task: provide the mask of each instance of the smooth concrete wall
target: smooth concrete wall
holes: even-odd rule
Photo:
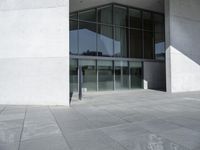
[[[0,104],[29,105],[69,105],[69,37],[68,39],[69,31],[69,0],[3,0],[0,3],[0,81]]]
[[[166,89],[166,85],[165,70],[165,63],[163,62],[145,62],[143,63],[144,79],[144,89],[149,89],[164,90]]]
[[[165,3],[166,25],[166,37],[167,49],[166,53],[167,83],[167,92],[181,92],[196,91],[200,91],[200,33],[200,0],[166,0]]]

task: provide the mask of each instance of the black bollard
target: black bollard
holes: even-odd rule
[[[79,66],[79,100],[82,100],[82,68],[83,67]]]

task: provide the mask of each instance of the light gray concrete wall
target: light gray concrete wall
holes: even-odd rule
[[[196,91],[200,91],[200,33],[200,0],[165,0],[166,28],[166,37],[167,49],[166,53],[167,83],[167,92],[179,92]]]
[[[69,31],[69,0],[2,0],[0,2],[0,78],[0,104],[9,104],[52,105],[68,105],[69,101],[69,37],[68,39]]]
[[[70,0],[70,10],[71,12],[79,10],[84,9],[101,5],[103,5],[111,3],[117,3],[126,5],[136,7],[150,10],[160,12],[164,12],[164,0],[122,0],[124,1],[120,0]]]
[[[163,62],[144,62],[143,67],[144,67],[143,71],[144,69],[144,89],[149,89],[164,90],[166,89],[166,85],[165,70],[165,63]]]

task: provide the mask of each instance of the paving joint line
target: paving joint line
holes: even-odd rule
[[[56,123],[61,132],[62,135],[66,143],[70,150],[73,150],[71,146],[66,138],[63,133],[63,131],[58,122],[53,112],[49,106],[48,107],[48,108]]]
[[[22,125],[22,129],[21,130],[19,143],[18,150],[20,150],[21,147],[22,137],[23,134],[25,121],[27,112],[27,107],[29,106],[26,106],[25,111],[24,117]]]
[[[129,150],[127,148],[116,140],[114,139],[110,136],[104,133],[101,129],[105,128],[107,127],[101,127],[103,128],[89,129],[85,131],[88,131],[97,130],[105,135],[112,140],[117,143],[125,149],[123,150]],[[79,114],[80,114],[86,119],[94,125],[93,121],[89,120],[86,116],[81,114],[80,112],[75,109],[75,111]],[[116,125],[117,126],[121,125],[124,123]],[[110,126],[108,127],[112,127],[114,126]],[[129,124],[129,123],[128,122],[128,124]]]
[[[5,107],[0,111],[0,115],[7,107],[8,106],[3,106]]]

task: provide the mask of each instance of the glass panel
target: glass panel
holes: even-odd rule
[[[153,43],[153,33],[151,32],[144,32],[144,58],[147,59],[153,59],[154,55],[153,46],[154,41]]]
[[[133,28],[140,28],[141,30],[142,26],[141,11],[139,10],[133,9],[129,9],[130,23],[130,27]]]
[[[76,21],[70,21],[70,54],[74,55],[78,54],[78,22]]]
[[[131,29],[130,32],[130,58],[143,58],[142,43],[142,31],[138,30]]]
[[[85,11],[79,13],[79,20],[87,21],[96,22],[96,11],[97,10],[94,9]]]
[[[142,67],[142,63],[140,62],[131,62],[129,63],[130,69],[131,84],[131,88],[142,88],[143,86],[142,71],[143,73],[142,69],[143,71]]]
[[[102,91],[113,90],[113,68],[112,61],[99,61],[97,62],[98,68],[98,85],[99,87],[98,86],[99,91]]]
[[[78,90],[78,64],[77,60],[71,59],[70,60],[70,91],[75,92],[79,91]]]
[[[144,30],[154,31],[153,30],[153,25],[152,16],[150,12],[145,12],[144,10],[143,15],[143,26]]]
[[[112,6],[108,6],[98,9],[98,22],[108,24],[112,24]]]
[[[114,55],[116,57],[126,57],[127,59],[128,55],[128,29],[124,28],[117,28],[116,26],[115,30],[115,34],[114,47],[115,48]]]
[[[114,17],[113,15],[114,19],[114,24],[117,25],[128,27],[127,24],[128,26],[128,22],[127,11],[126,7],[116,6],[114,6],[114,15],[113,13]]]
[[[83,91],[96,91],[97,87],[97,79],[96,66],[96,62],[93,60],[79,60],[79,63],[82,67],[83,83],[82,87]]]
[[[81,22],[79,24],[79,54],[82,55],[96,56],[96,24]]]
[[[163,15],[155,14],[154,15],[154,20],[155,32],[165,32],[164,21],[164,16]]]
[[[102,56],[106,57],[113,56],[113,32],[112,27],[103,25],[99,25],[98,28],[98,56]]]
[[[115,89],[128,89],[129,87],[129,71],[128,62],[126,61],[116,61],[114,62],[115,66]]]
[[[70,15],[70,19],[78,19],[78,14],[76,13],[71,13]]]
[[[165,56],[165,46],[164,33],[155,33],[155,51],[156,59],[163,60],[164,60]]]

